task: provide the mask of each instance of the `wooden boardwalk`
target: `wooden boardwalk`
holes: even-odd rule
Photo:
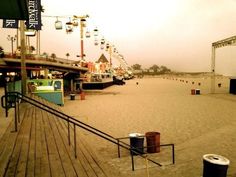
[[[12,132],[14,126],[12,122],[0,140],[0,176],[6,177],[19,176],[31,177],[35,176],[44,177],[57,177],[64,176],[72,177],[76,176],[81,177],[109,177],[116,176],[114,171],[104,165],[96,156],[86,142],[81,139],[77,135],[77,158],[75,158],[74,145],[68,145],[66,122],[54,117],[54,116],[26,103],[23,103],[21,111],[21,122],[18,129],[18,132]],[[70,138],[73,140],[73,136]]]

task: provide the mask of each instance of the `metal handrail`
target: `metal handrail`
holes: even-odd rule
[[[146,157],[143,153],[139,151],[139,149],[128,144],[122,141],[121,142],[119,138],[116,138],[102,131],[95,128],[76,119],[47,105],[28,96],[22,94],[18,92],[9,92],[4,96],[9,97],[16,97],[16,98],[12,100],[15,100],[14,106],[15,110],[15,131],[17,131],[17,116],[18,118],[18,123],[20,119],[19,110],[19,105],[20,101],[18,100],[22,100],[34,106],[54,115],[55,116],[64,120],[68,122],[68,139],[69,145],[71,144],[70,139],[70,123],[74,125],[74,144],[75,156],[77,159],[76,148],[76,130],[75,132],[76,126],[77,126],[106,140],[118,146],[130,151],[131,153],[132,154],[134,153],[141,157],[146,159],[151,162],[159,166],[163,166],[161,164],[153,160]],[[132,156],[131,154],[132,162],[132,170],[134,170],[133,158],[133,154]],[[4,95],[2,98],[3,99]]]

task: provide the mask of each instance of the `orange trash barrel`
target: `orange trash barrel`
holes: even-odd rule
[[[195,89],[191,89],[191,95],[195,95],[196,91],[195,93]]]
[[[80,93],[81,100],[85,100],[85,93],[83,92]]]
[[[144,135],[146,136],[147,150],[148,153],[155,153],[160,152],[160,133],[158,132],[148,132]]]

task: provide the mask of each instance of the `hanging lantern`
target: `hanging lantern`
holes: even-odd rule
[[[94,36],[98,36],[98,31],[97,26],[94,30]]]
[[[57,20],[55,22],[55,29],[58,30],[62,30],[63,26],[62,28],[62,21],[59,21],[57,17]]]
[[[90,38],[90,33],[88,29],[85,34],[86,38]]]
[[[73,32],[73,23],[71,21],[70,19],[70,21],[66,23],[66,32],[69,33]]]

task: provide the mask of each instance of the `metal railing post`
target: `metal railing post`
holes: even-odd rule
[[[172,161],[174,165],[175,163],[175,148],[173,143],[172,145]]]
[[[17,114],[19,124],[20,122],[20,111],[19,107],[20,103],[20,101],[17,97]]]
[[[17,113],[16,104],[16,100],[14,98],[14,103],[15,117],[15,130],[17,133]],[[11,102],[11,104],[12,104],[12,103]]]
[[[74,124],[73,123],[74,127],[74,146],[75,154],[75,158],[77,158],[77,153],[76,148],[77,150],[76,145],[76,125]]]
[[[133,151],[131,147],[130,151],[131,153],[131,157],[132,167],[132,171],[134,171],[134,162]]]
[[[68,141],[69,145],[71,145],[70,136],[70,127],[69,116],[68,119]]]
[[[7,87],[7,82],[5,85],[5,90],[4,88],[5,92],[5,116],[8,117],[8,100]]]
[[[120,140],[118,139],[117,138],[118,146],[118,158],[120,158],[120,143],[119,145]]]

